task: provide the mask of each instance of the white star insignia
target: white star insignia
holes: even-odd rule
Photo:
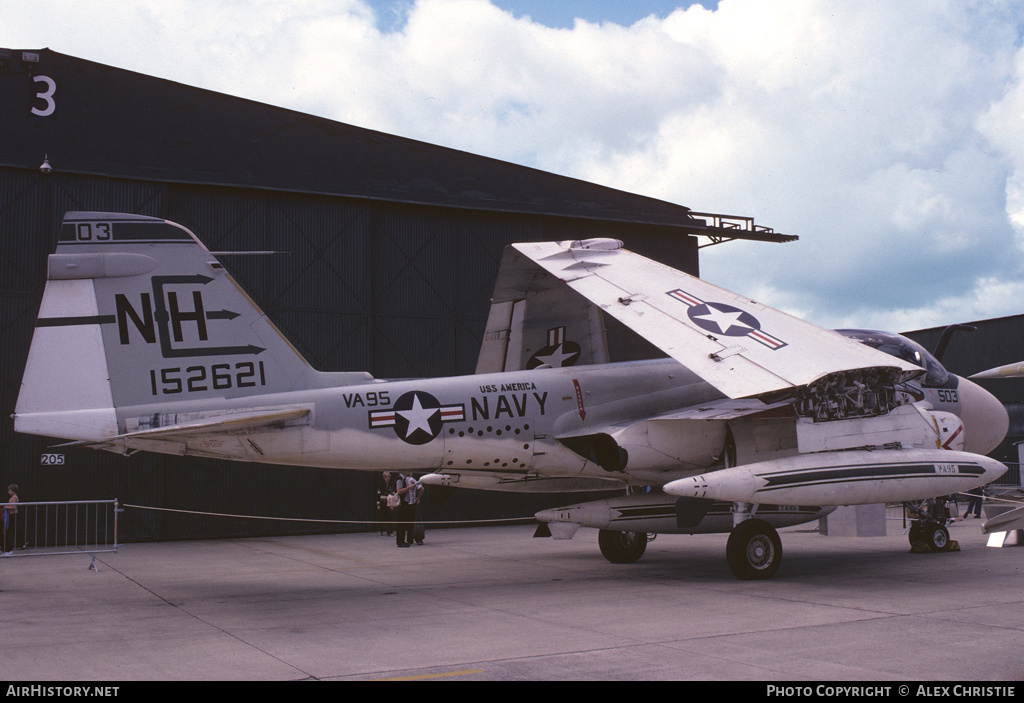
[[[423,408],[418,395],[414,395],[412,408],[405,410],[399,410],[395,412],[408,421],[408,427],[406,433],[406,438],[410,437],[416,430],[422,430],[428,434],[433,434],[430,425],[430,419],[438,412],[438,408]]]
[[[692,316],[695,318],[715,323],[719,327],[720,333],[725,334],[730,328],[735,326],[748,331],[754,329],[747,324],[739,322],[739,318],[745,313],[739,310],[731,311],[722,311],[707,304],[706,308],[708,312]]]
[[[567,353],[563,351],[563,345],[559,344],[551,354],[547,355],[536,355],[535,358],[543,365],[554,367],[561,367],[565,360],[571,358],[576,352],[571,352]]]

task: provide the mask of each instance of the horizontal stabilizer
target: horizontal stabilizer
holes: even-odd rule
[[[56,446],[82,446],[89,447],[110,446],[122,440],[166,440],[215,433],[242,433],[292,421],[308,416],[311,411],[307,408],[263,409],[228,413],[189,421],[177,422],[168,425],[129,432],[108,437],[98,441],[83,441],[64,444]]]
[[[256,410],[237,412],[159,427],[126,433],[109,439],[155,439],[211,433],[224,433],[249,431],[276,424],[298,419],[307,416],[311,411],[307,408],[287,408],[271,410]]]

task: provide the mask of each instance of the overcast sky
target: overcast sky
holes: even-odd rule
[[[698,4],[650,1],[434,0],[177,0],[160,2],[37,0],[5,4],[0,13],[0,46],[21,49],[48,47],[61,53],[558,173],[673,202],[697,210],[745,215],[801,240],[787,245],[735,242],[702,250],[702,277],[828,327],[854,326],[904,331],[1024,312],[1024,2],[1003,0],[723,0]]]

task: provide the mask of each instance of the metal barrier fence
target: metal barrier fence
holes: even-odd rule
[[[0,503],[4,511],[2,556],[7,557],[36,556],[47,555],[116,552],[118,545],[118,515],[120,511],[117,500]]]
[[[1021,464],[1016,462],[1003,462],[1007,467],[1007,472],[1002,476],[991,484],[994,486],[1008,486],[1019,487],[1024,485],[1021,480]]]

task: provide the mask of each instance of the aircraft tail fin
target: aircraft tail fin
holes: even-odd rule
[[[366,374],[321,374],[311,367],[191,231],[170,221],[137,215],[85,212],[66,213],[55,254],[49,257],[46,284],[15,414],[16,431],[95,442],[119,434],[117,409],[155,405],[184,400],[192,401],[277,393],[373,380]]]
[[[512,371],[535,368],[607,363],[609,359],[604,318],[599,308],[547,273],[511,246],[505,250],[500,267],[476,370],[476,374]]]

